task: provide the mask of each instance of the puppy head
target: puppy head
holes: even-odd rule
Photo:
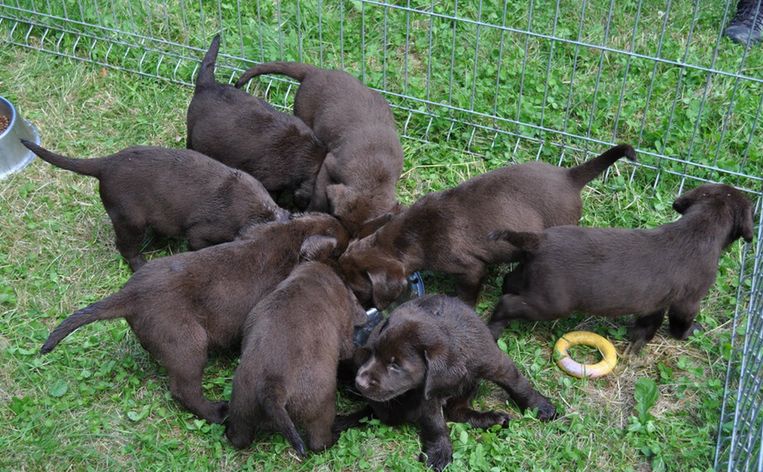
[[[426,399],[438,396],[447,396],[453,392],[468,375],[464,360],[459,353],[453,352],[448,348],[452,341],[430,315],[411,310],[411,302],[403,305],[393,312],[390,317],[372,332],[366,347],[368,354],[364,364],[360,367],[356,376],[356,387],[366,397],[375,401],[386,401],[414,389],[421,388]]]
[[[417,327],[411,323],[397,323],[393,320],[389,319],[381,323],[372,333],[364,351],[366,359],[357,372],[355,382],[356,387],[363,396],[371,400],[380,402],[389,400],[406,392],[420,387],[425,383],[427,370],[426,361],[423,352],[419,352],[416,339]]]
[[[674,210],[683,215],[690,211],[712,208],[720,209],[730,215],[732,225],[728,243],[732,242],[741,237],[748,242],[752,242],[754,221],[753,223],[752,203],[738,190],[730,186],[722,184],[704,184],[678,197],[673,204]]]
[[[339,266],[346,282],[364,306],[374,306],[379,309],[385,308],[399,297],[407,287],[406,273],[405,268],[401,262],[374,245],[375,235],[363,239],[351,242],[346,251],[339,259]]]

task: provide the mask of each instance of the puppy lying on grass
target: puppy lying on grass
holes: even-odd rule
[[[340,259],[340,266],[350,285],[362,303],[383,308],[398,297],[406,285],[406,275],[419,270],[433,270],[455,275],[457,279],[457,296],[467,303],[475,305],[488,264],[512,261],[516,256],[513,245],[486,240],[485,235],[502,228],[527,231],[540,231],[550,226],[577,224],[582,212],[580,190],[622,156],[635,161],[635,152],[630,145],[620,145],[610,149],[598,157],[573,168],[563,168],[537,162],[509,166],[474,177],[451,189],[426,195],[406,210],[394,216],[384,225],[369,236],[351,243]]]
[[[121,290],[72,314],[53,330],[40,351],[45,354],[53,350],[62,339],[81,326],[100,320],[125,318],[143,347],[167,369],[172,396],[195,415],[214,423],[221,423],[227,414],[226,402],[212,402],[204,398],[202,392],[202,376],[209,351],[237,351],[240,345],[245,318],[255,304],[286,278],[298,261],[300,248],[306,238],[313,235],[321,235],[337,239],[340,247],[347,244],[347,233],[335,218],[321,214],[306,214],[284,223],[271,223],[253,228],[246,234],[250,239],[223,244],[197,251],[152,260],[132,276]]]
[[[337,70],[323,70],[307,64],[284,62],[259,64],[245,72],[235,86],[241,87],[254,77],[264,74],[283,74],[301,82],[295,98],[294,111],[314,132],[329,149],[316,180],[313,196],[309,210],[332,212],[354,235],[360,231],[364,223],[382,215],[396,207],[395,186],[402,172],[403,154],[392,113],[384,98],[347,73]]]
[[[219,48],[220,36],[216,35],[201,64],[193,97],[189,106],[187,116],[187,147],[203,153],[229,166],[243,170],[258,179],[268,191],[275,193],[285,192],[294,193],[295,203],[302,209],[306,208],[310,201],[316,176],[325,157],[327,149],[304,122],[295,116],[278,111],[266,102],[230,85],[219,84],[214,77],[215,64]]]
[[[354,327],[366,322],[366,314],[351,292],[331,267],[321,262],[306,262],[301,264],[271,293],[257,304],[247,317],[241,360],[234,375],[229,417],[225,434],[236,448],[244,448],[250,445],[257,430],[267,426],[283,434],[300,456],[306,456],[306,447],[294,423],[301,425],[307,435],[307,446],[312,451],[321,451],[331,446],[337,438],[332,428],[336,414],[335,407],[337,367],[340,360],[352,358],[354,350],[352,339]],[[337,240],[320,236],[307,238],[302,248],[305,259],[326,259],[334,249]]]
[[[632,344],[629,351],[636,354],[656,334],[667,309],[671,334],[678,339],[684,339],[691,334],[701,301],[715,281],[719,259],[723,250],[740,237],[749,242],[753,236],[752,204],[741,192],[727,185],[705,184],[682,195],[673,203],[673,208],[683,215],[677,221],[649,230],[604,229],[561,226],[547,229],[542,233],[503,231],[492,234],[492,238],[506,240],[522,251],[521,264],[505,277],[502,296],[493,313],[488,326],[496,340],[511,319],[551,320],[565,317],[576,311],[603,316],[618,316],[633,314],[638,317],[630,333]]]
[[[134,272],[147,263],[140,251],[147,229],[151,228],[160,235],[171,237],[186,237],[192,250],[233,240],[241,229],[253,224],[288,220],[289,212],[278,207],[260,182],[249,175],[226,166],[195,151],[141,146],[131,147],[110,156],[90,159],[73,159],[56,154],[28,141],[22,141],[24,145],[44,160],[58,167],[98,179],[100,197],[114,227],[117,248]]]
[[[533,389],[506,354],[501,351],[491,337],[489,330],[472,309],[457,299],[441,295],[430,295],[407,302],[396,309],[372,333],[364,349],[371,354],[357,372],[355,384],[362,395],[367,398],[374,415],[387,424],[395,425],[408,422],[419,426],[423,452],[421,460],[437,470],[442,470],[452,460],[452,450],[446,420],[468,423],[477,428],[488,428],[494,424],[507,425],[510,416],[502,412],[479,412],[470,408],[480,379],[490,380],[501,386],[521,409],[537,409],[540,420],[551,420],[556,414],[554,406],[542,395]]]

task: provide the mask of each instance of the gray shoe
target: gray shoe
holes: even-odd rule
[[[736,14],[724,31],[724,35],[736,42],[742,44],[754,44],[761,41],[761,31],[763,31],[763,0],[739,0]]]

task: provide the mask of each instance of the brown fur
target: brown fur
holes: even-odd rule
[[[479,412],[470,408],[480,379],[487,379],[501,386],[521,409],[537,409],[540,419],[549,420],[555,416],[555,408],[546,398],[535,390],[507,356],[495,344],[488,329],[471,308],[457,299],[441,295],[430,295],[407,302],[393,311],[388,319],[374,330],[365,348],[370,355],[357,372],[355,384],[360,393],[367,398],[375,416],[385,423],[392,425],[411,422],[419,426],[423,452],[422,459],[438,471],[451,462],[451,447],[446,420],[468,423],[476,428],[487,428],[496,424],[507,425],[509,418],[507,414],[493,411]]]
[[[403,155],[394,120],[388,104],[381,95],[369,89],[358,80],[345,72],[337,70],[326,70],[299,63],[273,62],[259,65],[245,72],[235,86],[240,87],[254,77],[263,74],[283,74],[302,82],[295,97],[294,113],[314,130],[319,139],[327,145],[329,151],[318,175],[309,209],[317,211],[330,211],[355,235],[365,222],[380,216],[396,206],[395,185],[402,171]]]
[[[257,304],[247,318],[241,361],[234,375],[229,417],[225,434],[237,449],[251,445],[256,430],[266,425],[283,434],[301,457],[306,454],[305,446],[295,424],[302,426],[306,432],[309,449],[317,452],[329,447],[337,440],[332,428],[336,414],[335,410],[337,367],[340,360],[350,358],[354,350],[352,342],[353,327],[366,321],[365,313],[352,293],[329,266],[319,262],[307,262],[300,265],[270,294]],[[313,243],[309,238],[304,245],[309,246]],[[316,248],[307,248],[307,252],[312,253]],[[325,243],[331,240],[318,237]]]
[[[201,65],[193,98],[189,106],[187,116],[187,147],[203,153],[229,166],[243,170],[258,179],[269,192],[294,194],[295,203],[302,209],[306,208],[310,201],[316,176],[325,157],[327,149],[304,122],[295,116],[278,111],[266,102],[232,86],[220,84],[215,80],[214,73],[220,38],[216,35]]]
[[[191,412],[211,422],[221,423],[228,408],[224,402],[211,402],[203,397],[201,381],[209,350],[238,350],[246,316],[260,299],[286,278],[298,261],[300,247],[308,236],[317,234],[335,238],[346,243],[347,235],[339,222],[329,215],[306,214],[284,223],[271,223],[251,228],[247,236],[254,239],[231,242],[196,251],[152,260],[135,273],[119,292],[75,312],[54,329],[41,349],[42,353],[48,353],[66,336],[81,326],[100,320],[125,318],[144,348],[167,369],[173,396]]]
[[[458,284],[457,295],[466,302],[475,305],[488,264],[510,261],[516,256],[509,243],[489,241],[483,236],[493,231],[505,228],[527,231],[540,231],[553,225],[577,224],[582,210],[580,192],[584,185],[622,156],[635,160],[633,148],[628,145],[620,145],[579,166],[567,169],[536,162],[505,167],[473,178],[451,189],[426,195],[409,208],[391,219],[373,234],[350,244],[347,251],[340,259],[340,266],[351,287],[362,302],[382,309],[398,297],[406,285],[405,276],[419,270],[434,270],[456,275]]]
[[[142,146],[131,147],[110,156],[91,159],[72,159],[54,153],[27,141],[23,144],[47,162],[64,169],[98,178],[100,197],[114,227],[117,248],[134,272],[146,263],[140,251],[147,228],[163,236],[187,238],[192,250],[233,240],[242,227],[275,220],[286,221],[290,213],[278,207],[260,183],[248,174],[230,168],[195,151]]]
[[[495,339],[511,319],[548,320],[566,317],[574,311],[603,316],[617,316],[633,314],[638,317],[631,331],[632,352],[638,352],[644,344],[653,338],[667,311],[672,335],[681,340],[691,334],[700,302],[714,282],[722,250],[740,237],[750,242],[753,235],[752,204],[738,190],[726,185],[707,184],[696,188],[680,196],[673,205],[683,216],[676,221],[651,230],[606,229],[561,226],[547,229],[542,233],[499,232],[492,237],[505,239],[523,250],[522,261],[517,269],[507,275],[504,282],[504,295],[495,309],[489,325]]]

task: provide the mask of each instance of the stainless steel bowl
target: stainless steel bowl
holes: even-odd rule
[[[4,132],[0,133],[0,179],[5,178],[11,174],[21,170],[32,161],[35,156],[32,152],[23,145],[20,140],[23,139],[39,144],[40,140],[39,134],[36,128],[30,123],[22,118],[18,111],[7,99],[0,97],[0,114],[8,119],[8,127]]]

